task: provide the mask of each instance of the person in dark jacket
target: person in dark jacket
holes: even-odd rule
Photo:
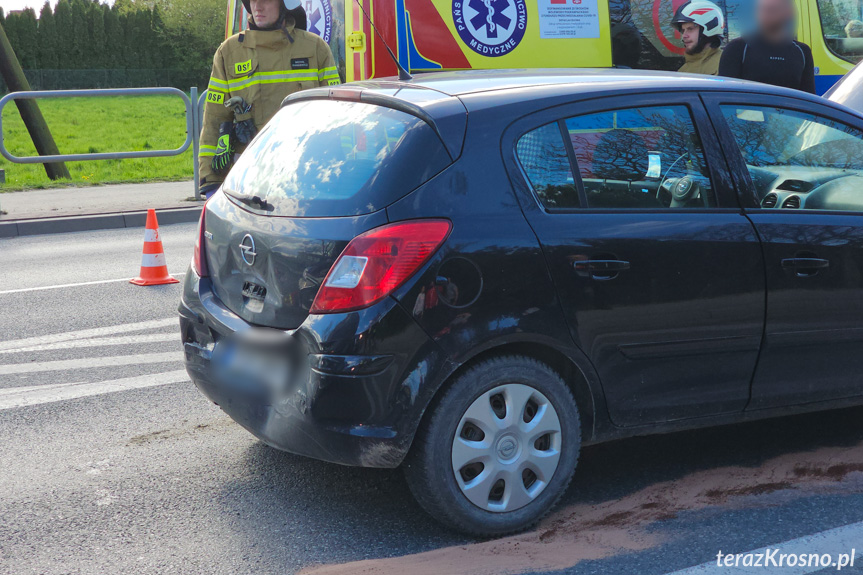
[[[792,0],[758,0],[757,9],[758,32],[732,40],[727,44],[722,54],[719,66],[719,75],[755,81],[815,93],[814,66],[812,54],[808,45],[794,39],[795,19],[795,9]]]

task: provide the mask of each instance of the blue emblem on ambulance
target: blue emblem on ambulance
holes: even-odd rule
[[[308,31],[318,35],[327,43],[329,43],[332,29],[332,8],[329,0],[304,0],[303,4],[307,17],[307,23]]]
[[[463,42],[474,51],[484,56],[495,57],[503,56],[516,48],[524,37],[527,24],[527,8],[525,0],[453,0],[452,4],[453,22]]]

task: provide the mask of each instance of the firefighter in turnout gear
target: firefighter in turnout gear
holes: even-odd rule
[[[272,118],[287,95],[304,89],[340,84],[340,78],[329,46],[317,35],[306,31],[306,15],[298,0],[242,0],[249,15],[249,30],[230,37],[216,50],[204,110],[199,158],[201,195],[210,195],[221,183],[234,160],[234,154],[241,153],[250,138]]]
[[[710,75],[717,75],[722,51],[721,46],[724,30],[724,16],[721,9],[715,4],[706,0],[692,0],[680,6],[677,10],[671,23],[680,32],[685,51],[685,62],[678,72],[695,73]]]

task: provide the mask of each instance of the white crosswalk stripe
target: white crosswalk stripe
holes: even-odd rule
[[[11,349],[4,350],[0,350],[0,355],[29,352],[37,352],[79,348],[126,345],[154,343],[161,342],[175,342],[179,341],[179,336],[177,332],[166,333],[150,334],[130,336],[122,336],[106,338],[96,338],[76,340]]]
[[[81,339],[152,329],[179,325],[179,320],[175,317],[120,325],[108,326],[49,335],[6,341],[0,341],[0,350],[17,349],[23,347]]]
[[[182,356],[178,319],[174,317],[44,335],[0,342],[0,411],[136,389],[188,382],[189,378],[182,366]],[[121,368],[106,371],[105,368]]]
[[[107,367],[142,364],[147,364],[180,361],[182,357],[182,352],[168,352],[166,353],[136,354],[132,355],[89,358],[17,364],[0,365],[0,375],[31,373],[100,367]]]
[[[150,375],[145,375],[91,383],[71,383],[0,389],[0,410],[36,405],[134,389],[138,389],[188,381],[188,376],[184,370],[175,370],[168,372]]]

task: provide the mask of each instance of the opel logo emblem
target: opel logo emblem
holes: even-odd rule
[[[498,458],[502,461],[512,460],[519,452],[519,445],[517,440],[513,436],[507,435],[498,440],[496,447]]]
[[[246,234],[239,245],[243,261],[250,266],[254,264],[256,256],[255,245],[254,240],[250,234]]]

